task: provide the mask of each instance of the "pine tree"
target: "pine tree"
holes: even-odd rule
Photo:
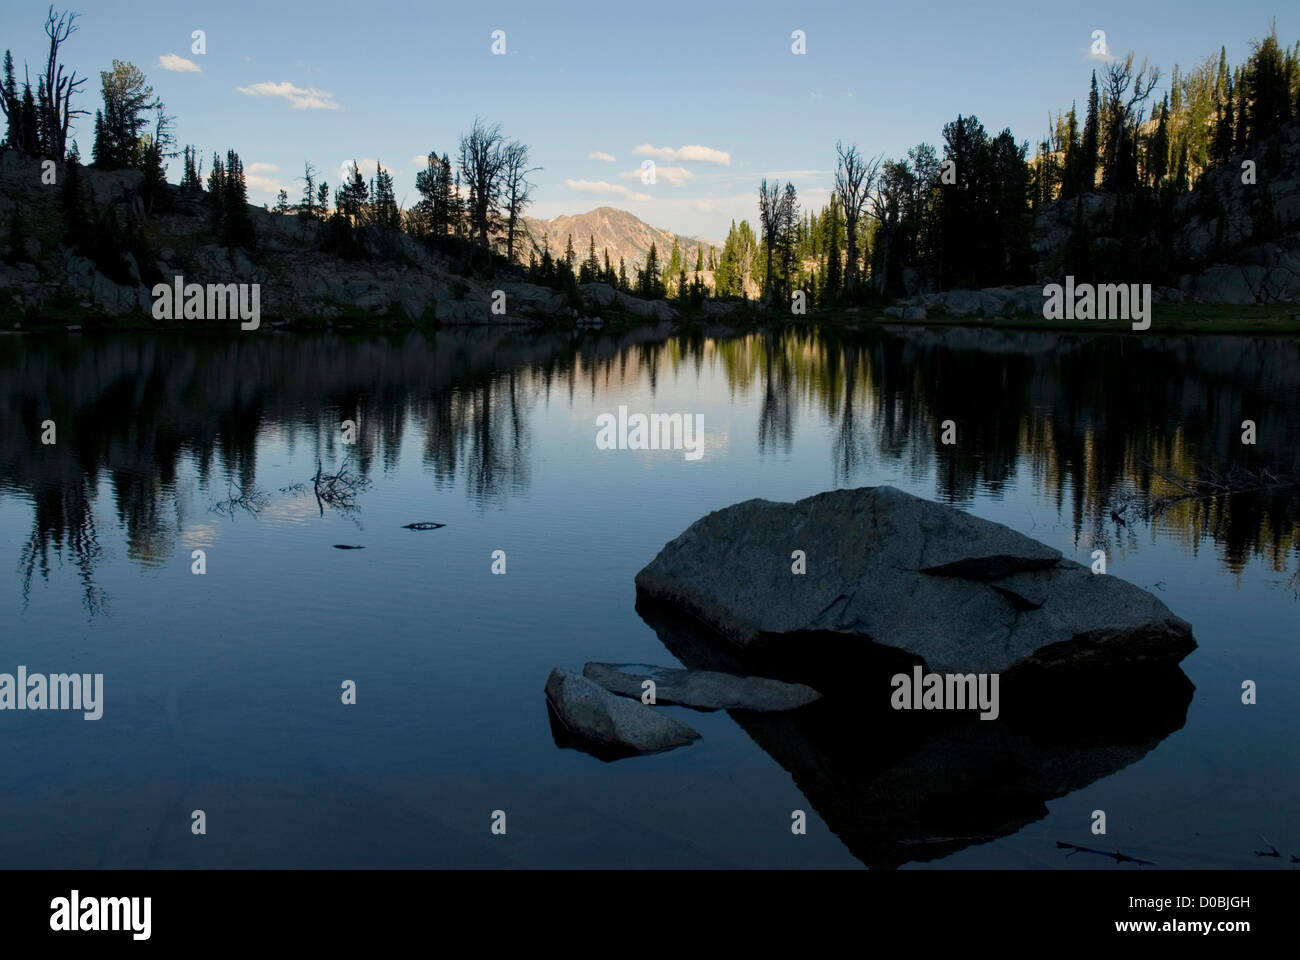
[[[640,276],[640,293],[645,296],[656,298],[663,296],[663,290],[656,244],[652,241],[645,263],[645,267]]]
[[[676,281],[679,273],[683,267],[683,258],[676,237],[674,237],[673,244],[668,262],[663,271],[663,287],[666,295]]]
[[[1099,97],[1095,69],[1092,73],[1091,85],[1080,148],[1080,156],[1076,171],[1077,179],[1076,188],[1079,193],[1089,192],[1095,189],[1099,144]]]
[[[63,235],[66,243],[74,248],[83,245],[88,239],[88,221],[85,210],[80,163],[70,157],[67,163],[61,188],[60,202],[64,228]]]
[[[96,109],[94,124],[94,130],[92,144],[92,163],[98,167],[107,165],[109,150],[105,136],[102,111]]]
[[[619,290],[626,292],[630,292],[629,282],[625,267],[624,258],[620,256],[617,285]]]
[[[151,214],[165,210],[170,204],[170,196],[163,159],[162,145],[152,138],[147,138],[140,152],[141,169],[144,175],[140,188],[141,198],[147,213]]]
[[[594,244],[594,235],[590,235],[588,256],[582,263],[580,267],[580,283],[589,283],[596,282],[600,277],[600,267]]]
[[[25,150],[24,135],[22,128],[21,101],[18,95],[12,53],[7,49],[4,57],[2,79],[0,83],[0,97],[3,101],[3,111],[7,121],[6,144],[12,149],[21,151]]]
[[[197,167],[197,150],[192,146],[186,145],[183,150],[183,171],[180,186],[181,192],[193,193],[202,191],[202,184]]]
[[[226,203],[225,199],[226,181],[224,164],[218,154],[214,153],[212,167],[209,173],[207,185],[208,193],[208,202],[213,232],[219,235],[223,232]]]
[[[1211,153],[1212,160],[1217,163],[1227,163],[1233,154],[1234,140],[1234,119],[1235,115],[1234,100],[1235,93],[1233,77],[1229,76],[1226,81],[1222,100],[1216,104],[1216,115]]]
[[[370,192],[366,182],[360,173],[358,163],[354,160],[348,176],[336,195],[336,204],[346,221],[355,228],[365,225]]]
[[[391,174],[377,163],[373,194],[373,222],[383,227],[400,230],[401,220],[401,211],[397,204]]]
[[[839,207],[837,198],[833,196],[827,214],[823,220],[823,228],[826,235],[826,269],[824,277],[822,296],[823,304],[836,298],[842,284],[842,273],[840,239],[843,226],[839,216]]]
[[[1234,152],[1238,154],[1246,152],[1249,147],[1249,136],[1247,114],[1249,92],[1244,72],[1239,67],[1236,74],[1236,82],[1238,105],[1237,115],[1235,119]]]
[[[243,166],[238,154],[232,149],[227,152],[224,183],[222,192],[223,208],[223,221],[222,238],[226,246],[252,248],[255,242],[253,226],[248,210],[246,180]]]
[[[1147,163],[1150,175],[1151,186],[1155,188],[1159,187],[1167,173],[1169,162],[1168,105],[1167,96],[1161,108],[1156,130],[1148,147],[1148,159]]]
[[[42,152],[39,111],[29,85],[25,84],[20,106],[24,143],[24,148],[29,156],[40,156]]]
[[[154,95],[153,88],[148,85],[144,73],[132,63],[114,60],[112,70],[101,72],[103,104],[102,119],[97,126],[96,163],[112,169],[140,167],[140,150],[147,121],[146,114],[161,108],[162,104]]]

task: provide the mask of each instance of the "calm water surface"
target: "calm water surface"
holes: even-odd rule
[[[0,864],[7,866],[546,866],[569,867],[862,866],[891,828],[892,806],[924,807],[891,865],[1118,868],[1102,857],[1063,854],[1057,840],[1116,850],[1169,866],[1277,868],[1300,851],[1298,502],[1293,488],[1150,508],[1178,491],[1159,475],[1300,470],[1300,342],[1280,339],[1116,337],[926,329],[845,336],[806,330],[732,337],[573,336],[466,330],[388,339],[261,333],[231,340],[144,336],[0,337],[0,669],[105,674],[104,718],[49,712],[0,712]],[[908,749],[888,760],[890,733],[867,718],[806,729],[668,707],[704,734],[690,748],[609,763],[556,744],[541,689],[550,670],[596,660],[677,665],[657,630],[636,612],[633,575],[701,514],[753,496],[788,501],[833,488],[879,484],[950,503],[1049,543],[1080,563],[1103,547],[1112,573],[1151,590],[1193,626],[1200,647],[1181,664],[1196,691],[1151,730],[1104,732],[1083,750],[1057,743]],[[691,463],[678,451],[597,451],[595,417],[617,407],[704,415],[705,456]],[[951,770],[985,768],[984,748],[1002,764],[967,833],[943,784]],[[311,481],[318,468],[360,478],[353,495],[321,503]],[[1077,724],[1101,730],[1118,705],[1103,684]],[[937,444],[942,419],[959,423],[955,449]],[[1255,857],[1264,836],[1284,852],[1283,861]],[[808,835],[791,835],[793,809],[808,811]],[[492,810],[507,811],[508,835],[489,833]],[[1108,835],[1091,836],[1089,815],[1106,810]],[[1254,419],[1259,443],[1242,446],[1240,422]],[[206,811],[207,836],[190,834],[192,810]],[[1258,682],[1258,705],[1240,704],[1245,679]],[[342,445],[339,424],[358,423],[358,444]],[[508,574],[491,575],[492,551],[506,551]],[[342,681],[356,681],[357,705],[340,704]],[[206,551],[207,575],[191,574],[193,550]],[[45,419],[57,423],[57,444],[40,444]],[[446,523],[434,532],[402,529],[416,520]]]

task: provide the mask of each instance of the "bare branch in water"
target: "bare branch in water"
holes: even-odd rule
[[[370,480],[351,471],[348,465],[349,458],[345,457],[337,472],[330,474],[324,473],[321,462],[318,458],[316,473],[312,479],[313,489],[321,516],[323,516],[325,507],[328,506],[350,516],[359,511],[359,507],[356,501],[357,496],[370,485]]]
[[[236,512],[242,511],[256,518],[269,503],[270,497],[265,491],[255,486],[246,490],[234,484],[228,484],[228,499],[211,504],[210,510],[224,516],[228,516],[233,520]]]
[[[1066,842],[1058,841],[1056,847],[1070,850],[1070,855],[1081,852],[1099,855],[1114,859],[1117,863],[1126,862],[1135,863],[1139,865],[1155,865],[1154,862],[1128,856],[1119,851],[1110,852],[1089,848]]]
[[[1234,495],[1300,488],[1300,475],[1276,472],[1266,468],[1253,469],[1233,466],[1224,471],[1207,467],[1199,477],[1189,478],[1156,466],[1147,459],[1138,461],[1162,480],[1181,491],[1181,494],[1152,497],[1146,509],[1146,519],[1155,518],[1174,505],[1185,502],[1210,500]]]

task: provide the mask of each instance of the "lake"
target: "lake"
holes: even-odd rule
[[[0,711],[0,863],[9,867],[1011,867],[1133,869],[1103,856],[1063,851],[1058,840],[1178,867],[1280,868],[1300,852],[1298,491],[1283,481],[1300,469],[1300,340],[1225,337],[1095,336],[932,327],[844,332],[801,327],[756,334],[538,333],[488,327],[379,337],[326,334],[0,336],[0,671],[103,673],[103,717],[88,722],[79,711]],[[950,738],[903,745],[867,710],[801,721],[664,707],[703,733],[692,746],[609,763],[556,741],[542,689],[552,666],[579,671],[587,660],[674,665],[672,630],[637,613],[633,577],[665,544],[705,513],[751,497],[790,501],[829,489],[881,484],[951,504],[1045,542],[1083,564],[1104,548],[1109,572],[1152,591],[1193,626],[1199,647],[1181,663],[1188,695],[1128,719],[1142,693],[1098,688],[1062,738],[1047,730],[982,744]],[[628,410],[703,415],[703,452],[596,449],[597,416]],[[1260,489],[1209,498],[1181,498],[1176,477],[1249,478]],[[807,835],[791,833],[792,810],[807,812]],[[941,421],[955,421],[957,444],[940,443]],[[317,472],[343,481],[318,498]],[[1257,683],[1257,704],[1241,703],[1245,680]],[[506,812],[506,835],[492,834],[493,811]],[[1106,812],[1106,835],[1090,832],[1095,810]],[[506,575],[492,574],[493,551],[505,551]],[[206,835],[191,832],[194,810],[204,811]],[[1241,443],[1245,419],[1255,422],[1256,443]],[[342,421],[356,424],[356,444],[343,443]],[[355,683],[356,704],[342,704],[343,682]]]

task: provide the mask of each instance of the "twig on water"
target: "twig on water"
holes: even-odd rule
[[[1128,856],[1120,852],[1110,852],[1089,848],[1066,842],[1058,841],[1056,847],[1071,850],[1070,855],[1081,852],[1098,855],[1113,859],[1117,862],[1127,862],[1142,865],[1155,865],[1154,862]]]

